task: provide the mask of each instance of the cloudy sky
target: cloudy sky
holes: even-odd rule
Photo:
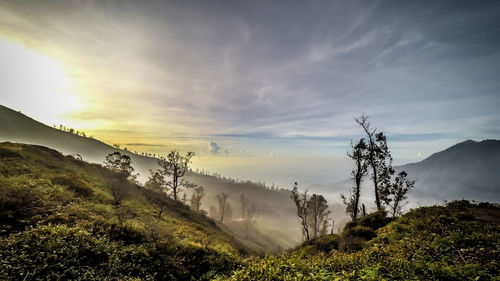
[[[192,150],[197,154],[194,166],[236,177],[259,179],[286,185],[298,180],[307,183],[328,183],[347,178],[350,166],[345,156],[351,139],[361,138],[361,131],[352,118],[366,112],[373,125],[387,133],[396,163],[416,162],[455,143],[469,139],[500,138],[500,3],[493,1],[6,1],[0,1],[0,103],[24,113],[49,125],[60,124],[84,130],[109,143],[119,143],[134,150],[164,153],[173,148],[183,151]]]

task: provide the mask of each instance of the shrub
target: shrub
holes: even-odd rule
[[[79,177],[75,175],[63,175],[61,176],[57,176],[50,181],[54,184],[58,184],[64,186],[70,190],[81,196],[87,197],[93,194],[93,189],[84,181]]]
[[[359,225],[360,225],[371,228],[372,230],[376,230],[386,225],[392,221],[393,221],[393,218],[391,218],[387,217],[387,213],[384,211],[378,211],[368,215],[365,217],[360,218],[355,222]]]

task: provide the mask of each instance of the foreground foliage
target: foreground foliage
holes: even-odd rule
[[[331,235],[309,242],[289,253],[277,256],[269,256],[247,260],[244,266],[228,277],[219,280],[500,280],[500,233],[499,229],[500,211],[497,207],[486,204],[475,205],[465,201],[457,201],[444,206],[424,207],[414,210],[380,228],[384,218],[378,213],[366,218],[362,218],[348,225],[341,235]],[[372,240],[370,232],[379,227]],[[351,244],[342,250],[342,244]]]
[[[132,182],[118,178],[116,174],[100,165],[87,163],[44,147],[0,142],[0,280],[192,280],[208,280],[219,274],[228,274],[236,267],[240,255],[244,250],[230,237],[221,231],[211,219],[191,211],[183,204],[162,196],[165,215],[159,218],[149,201],[150,192]],[[122,197],[118,203],[113,193],[118,185]]]

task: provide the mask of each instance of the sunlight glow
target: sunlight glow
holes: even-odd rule
[[[0,68],[0,73],[1,91],[0,95],[2,104],[22,111],[29,112],[30,116],[47,124],[61,124],[70,125],[64,115],[76,111],[82,108],[77,97],[74,93],[71,82],[61,64],[57,60],[0,38],[0,61],[5,67]],[[31,96],[30,100],[26,102],[25,96]]]

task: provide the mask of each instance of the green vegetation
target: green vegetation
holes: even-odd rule
[[[457,201],[444,206],[423,207],[412,211],[394,220],[385,217],[383,212],[377,212],[348,224],[341,235],[328,235],[309,241],[289,253],[249,259],[242,268],[238,269],[230,276],[218,280],[500,280],[500,234],[499,230],[500,214],[499,208],[488,204],[472,204],[467,201]]]
[[[250,251],[219,228],[215,221],[152,189],[146,189],[97,164],[90,164],[44,147],[21,144],[0,143],[0,280],[202,280],[500,280],[500,208],[486,203],[474,204],[467,201],[456,201],[443,206],[423,207],[409,212],[398,218],[389,217],[382,211],[359,217],[346,225],[342,233],[319,236],[286,253],[266,256],[244,258]],[[254,237],[257,232],[249,221],[241,220],[236,228],[249,239],[247,244],[264,245],[268,244]],[[116,193],[118,187],[120,201]]]
[[[213,220],[192,211],[182,203],[163,197],[164,215],[160,217],[148,200],[151,191],[145,189],[130,181],[123,180],[115,173],[97,164],[90,164],[44,147],[20,144],[0,143],[0,280],[31,280],[35,279],[86,280],[106,279],[111,280],[147,279],[164,280],[207,280],[219,274],[228,274],[236,267],[245,250],[228,235],[221,231]],[[121,197],[118,203],[113,193],[116,185],[120,186]]]

